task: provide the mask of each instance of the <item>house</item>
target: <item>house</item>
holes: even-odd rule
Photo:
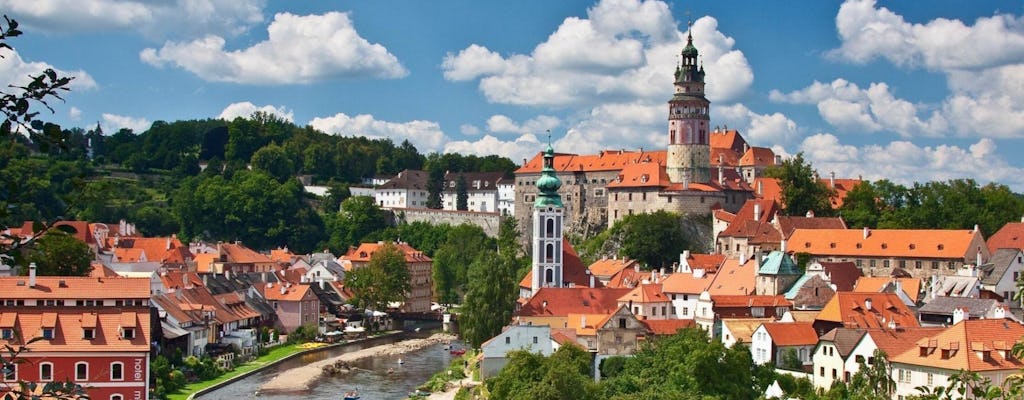
[[[431,274],[433,265],[432,259],[404,242],[394,242],[394,246],[404,253],[406,265],[409,275],[409,282],[410,288],[400,309],[404,312],[411,312],[420,313],[430,311],[433,286]],[[371,260],[373,253],[385,244],[383,241],[374,243],[362,243],[359,247],[350,249],[341,259],[348,262],[353,270],[367,266]]]
[[[268,282],[257,286],[260,293],[275,309],[277,317],[275,327],[285,333],[291,333],[297,328],[303,326],[319,326],[320,304],[319,299],[311,289],[309,284],[294,284],[278,282],[274,283]]]
[[[749,346],[752,341],[754,331],[765,323],[774,321],[774,318],[737,318],[733,319],[725,319],[721,321],[722,328],[721,339],[723,344],[727,347],[731,347],[738,343],[741,343]]]
[[[24,362],[7,364],[3,380],[21,380],[29,382],[73,382],[82,386],[91,399],[148,399],[151,331],[150,306],[150,283],[148,279],[36,276],[34,268],[30,268],[28,276],[0,277],[0,346],[26,347],[19,356]],[[4,389],[0,387],[0,398]]]
[[[442,196],[442,209],[452,211],[457,210],[458,196],[458,180],[463,179],[466,185],[466,210],[474,212],[499,212],[499,185],[504,179],[502,172],[465,172],[459,173],[447,172],[444,177]]]
[[[162,340],[158,340],[163,354],[172,355],[179,349],[181,356],[193,356],[200,357],[204,354],[206,346],[213,337],[212,320],[214,311],[213,307],[187,303],[181,296],[180,292],[162,293],[152,296],[152,302],[160,319]]]
[[[903,302],[898,295],[890,293],[875,293],[837,292],[819,313],[814,323],[816,332],[823,334],[835,328],[843,327],[850,328],[913,327],[919,326],[916,316]]]
[[[981,288],[981,281],[977,274],[977,269],[973,266],[965,266],[958,271],[957,275],[932,275],[931,280],[925,302],[930,301],[935,298],[944,296],[949,297],[968,297],[975,298],[979,297]]]
[[[226,271],[233,273],[242,273],[274,271],[279,264],[268,256],[257,252],[243,245],[239,242],[232,243],[218,243],[214,253],[197,253],[194,257],[197,267],[197,272],[206,273],[222,274]]]
[[[374,192],[375,201],[379,207],[388,209],[403,208],[426,208],[428,193],[427,187],[428,175],[427,171],[417,170],[407,170],[402,171],[382,185],[377,186]]]
[[[674,318],[675,312],[671,312],[671,299],[662,292],[662,283],[648,283],[638,285],[625,295],[618,299],[619,306],[628,308],[636,318],[647,319],[669,319]]]
[[[796,229],[788,241],[789,251],[809,254],[812,261],[852,261],[869,276],[890,276],[894,270],[902,270],[917,278],[922,278],[934,275],[955,275],[963,265],[980,265],[991,257],[979,230],[924,230],[874,229],[865,228],[861,229]]]
[[[1014,344],[1024,336],[1024,326],[1017,322],[1003,319],[979,319],[962,321],[932,336],[918,340],[915,347],[889,357],[893,378],[896,383],[895,395],[900,397],[920,394],[916,388],[920,386],[937,387],[947,385],[951,376],[963,370],[979,374],[983,378],[989,378],[993,386],[1002,386],[1007,377],[1017,374],[1024,368],[1024,363],[1012,355],[1011,350]]]
[[[713,281],[714,275],[710,275],[704,268],[696,268],[689,272],[680,272],[674,273],[666,277],[662,282],[662,290],[671,300],[671,309],[675,315],[674,318],[692,320],[694,317],[697,306],[698,299],[701,293],[708,291]]]
[[[922,284],[921,279],[917,278],[877,277],[871,277],[865,276],[857,279],[852,291],[863,293],[891,293],[895,294],[909,307],[915,307],[923,301]]]
[[[515,324],[507,327],[498,335],[484,342],[481,346],[482,359],[480,369],[481,379],[496,376],[509,361],[508,352],[523,350],[538,353],[544,356],[550,356],[557,348],[556,344],[552,338],[552,331],[549,325]]]
[[[638,349],[638,339],[646,336],[649,328],[626,306],[621,306],[617,310],[596,324],[597,342],[597,356],[622,356],[631,355]]]
[[[343,281],[345,276],[345,271],[341,264],[332,258],[330,259],[317,260],[303,275],[301,280],[305,282],[334,281]]]
[[[851,291],[856,281],[860,276],[860,270],[851,262],[827,263],[813,262],[808,265],[804,273],[790,288],[785,294],[786,298],[794,303],[795,308],[803,310],[820,310],[832,297],[836,291]]]
[[[917,340],[940,332],[944,328],[928,327],[892,327],[864,329],[860,328],[836,328],[821,336],[813,354],[813,374],[812,381],[817,388],[828,389],[837,379],[849,383],[852,376],[857,373],[862,365],[869,366],[874,365],[876,350],[890,357],[914,347]]]
[[[190,251],[176,236],[166,237],[156,237],[150,238],[131,236],[125,237],[119,236],[107,237],[100,253],[100,259],[107,263],[113,270],[127,272],[154,272],[161,268],[184,268],[192,261],[193,255]]]
[[[519,323],[531,323],[535,325],[546,325],[554,327],[568,327],[570,314],[590,314],[609,315],[619,309],[618,299],[633,290],[628,288],[600,288],[578,287],[565,287],[563,288],[542,288],[533,296],[524,302],[514,314],[515,321]]]
[[[922,326],[946,326],[953,325],[964,319],[979,319],[992,318],[1001,319],[1012,316],[997,300],[991,299],[940,296],[933,299],[918,309],[918,317]]]
[[[775,295],[785,293],[790,287],[796,281],[803,275],[792,258],[783,251],[776,250],[771,252],[759,261],[755,286],[757,295]]]
[[[714,280],[708,290],[709,294],[713,296],[722,295],[730,295],[751,294],[755,293],[756,287],[756,275],[758,264],[757,260],[753,259],[747,259],[742,253],[739,259],[726,259],[718,270],[714,276]]]
[[[1004,248],[1024,250],[1024,216],[1020,222],[1010,222],[1005,224],[997,231],[990,236],[986,242],[986,245],[991,253],[995,253],[999,249]]]
[[[811,323],[801,322],[768,322],[760,325],[753,333],[750,346],[751,355],[755,364],[762,365],[770,363],[779,368],[788,367],[785,363],[786,354],[792,351],[797,357],[804,367],[812,364],[811,356],[818,341],[818,337]]]
[[[834,328],[820,337],[812,354],[812,380],[816,387],[827,389],[832,387],[833,383],[838,380],[848,382],[851,375],[847,368],[847,363],[854,348],[865,334],[867,329],[839,328]],[[871,362],[873,363],[873,356]]]
[[[516,197],[515,188],[515,183],[513,179],[503,179],[497,183],[498,189],[498,211],[503,216],[512,216],[516,215],[515,210]]]
[[[749,318],[771,318],[776,319],[780,318],[786,313],[792,310],[792,304],[781,295],[769,296],[737,295],[711,295],[707,292],[703,292],[698,298],[695,321],[701,328],[707,330],[714,337],[720,337],[721,332],[720,328],[721,322],[726,319]]]
[[[983,289],[1001,296],[1003,300],[1003,304],[1016,309],[1021,308],[1022,300],[1013,301],[1013,297],[1017,292],[1021,274],[1024,269],[1024,253],[1018,248],[1001,248],[994,251],[988,263],[981,266],[982,276],[981,284]]]
[[[598,280],[603,285],[607,285],[609,281],[614,275],[627,268],[631,269],[639,267],[639,261],[627,257],[621,258],[615,257],[609,258],[605,256],[591,264],[587,269],[594,278]]]
[[[746,201],[738,211],[724,230],[716,235],[716,249],[719,254],[723,254],[730,258],[737,258],[741,254],[752,255],[764,250],[765,245],[772,248],[771,243],[779,244],[783,238],[781,233],[771,225],[771,221],[779,210],[778,204],[774,200],[758,199],[751,199]]]
[[[565,287],[600,287],[602,286],[588,270],[572,246],[566,238],[561,239],[561,283],[556,286]],[[520,298],[527,298],[531,296],[533,291],[533,277],[534,273],[532,269],[520,280]]]

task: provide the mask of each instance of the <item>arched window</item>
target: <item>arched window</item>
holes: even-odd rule
[[[77,362],[75,365],[75,381],[87,381],[89,376],[88,371],[89,367],[87,362]]]
[[[123,396],[120,394],[113,394],[110,396],[110,400],[123,400]]]
[[[0,368],[2,372],[2,381],[7,382],[12,382],[18,380],[18,364],[12,363],[7,363]]]
[[[550,238],[551,237],[555,237],[555,229],[554,218],[547,218],[546,221],[546,225],[545,236]]]
[[[123,369],[124,365],[122,362],[112,362],[110,366],[110,381],[120,381],[124,379]]]
[[[546,268],[545,271],[545,284],[552,284],[554,281],[554,272],[552,268]]]
[[[43,382],[47,382],[52,381],[53,377],[53,364],[49,362],[44,362],[39,364],[39,380]]]
[[[546,245],[545,256],[546,254],[546,262],[554,262],[554,245],[550,243]]]

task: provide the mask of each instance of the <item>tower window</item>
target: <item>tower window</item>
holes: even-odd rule
[[[554,224],[554,218],[547,218],[546,221],[546,227],[545,231],[546,237],[554,237],[555,235]]]
[[[546,245],[546,249],[545,253],[546,257],[546,262],[554,262],[554,245],[550,243]]]
[[[545,270],[545,284],[551,284],[554,282],[553,269],[549,268],[548,268],[546,269]]]

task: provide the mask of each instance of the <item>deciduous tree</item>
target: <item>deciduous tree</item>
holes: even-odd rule
[[[354,269],[345,276],[345,286],[352,291],[362,306],[375,310],[386,310],[388,302],[398,302],[403,301],[410,288],[410,277],[405,260],[405,253],[393,243],[389,242],[381,246],[371,255],[369,263],[364,267]]]
[[[833,191],[826,186],[824,182],[816,178],[815,172],[811,164],[804,159],[802,153],[798,153],[795,157],[783,161],[781,165],[771,167],[766,170],[765,174],[770,177],[778,179],[782,192],[782,200],[784,204],[784,214],[794,216],[803,216],[809,211],[813,211],[816,216],[829,216],[834,214],[830,201]]]

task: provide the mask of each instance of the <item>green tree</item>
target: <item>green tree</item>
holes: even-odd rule
[[[434,292],[439,302],[446,304],[461,303],[459,295],[465,291],[465,286],[468,282],[468,269],[481,252],[494,247],[493,241],[488,239],[482,229],[473,225],[463,224],[450,229],[444,242],[433,257],[434,261],[432,275],[434,283]]]
[[[254,170],[263,171],[281,182],[291,179],[295,172],[293,164],[281,146],[272,143],[261,148],[254,153],[250,162]]]
[[[459,174],[457,179],[455,188],[456,194],[456,209],[462,211],[468,210],[468,187],[464,174]]]
[[[541,399],[547,400],[566,399],[597,399],[597,386],[589,376],[590,355],[586,351],[575,345],[567,345],[560,348],[549,357],[526,351],[516,351],[509,354],[509,362],[498,376],[486,382],[492,399],[520,399],[524,400]]]
[[[849,190],[843,200],[843,204],[840,209],[840,214],[850,228],[860,228],[865,227],[876,228],[883,212],[883,208],[884,204],[875,188],[874,184],[868,181],[864,181]]]
[[[432,209],[442,209],[442,196],[445,174],[445,170],[435,166],[428,169],[428,180],[426,184],[428,193],[428,197],[426,203],[426,207]]]
[[[766,176],[778,179],[782,193],[782,200],[784,204],[784,214],[792,216],[803,216],[809,211],[813,211],[816,216],[830,216],[835,213],[831,206],[830,198],[834,193],[823,181],[816,178],[814,169],[803,157],[802,153],[798,153],[795,157],[783,161],[781,165],[771,167],[766,170]]]
[[[797,371],[802,371],[803,363],[800,359],[795,348],[788,348],[782,355],[781,368]]]
[[[875,362],[869,366],[863,362],[859,362],[859,367],[858,372],[851,377],[848,387],[850,398],[866,400],[881,400],[890,399],[896,388],[896,383],[892,378],[890,365],[887,359],[887,355],[884,351],[876,349],[873,355]]]
[[[87,276],[91,269],[91,263],[93,256],[91,249],[84,243],[58,229],[51,229],[44,235],[36,240],[35,245],[27,249],[27,253],[25,257],[27,263],[35,263],[37,267],[37,274],[43,276]]]
[[[375,310],[385,310],[389,302],[396,302],[403,301],[410,288],[410,276],[406,265],[404,252],[393,243],[388,242],[381,246],[371,255],[369,263],[364,267],[355,269],[345,276],[345,286],[352,291],[362,306]]]
[[[329,236],[328,245],[333,252],[344,252],[351,246],[357,245],[365,238],[372,233],[384,229],[387,225],[386,214],[374,202],[373,198],[366,196],[355,196],[345,199],[341,204],[341,212],[330,214],[326,217],[326,225]]]
[[[672,264],[683,250],[689,249],[691,245],[687,241],[680,224],[680,215],[660,210],[653,213],[648,213],[628,215],[613,226],[613,235],[617,232],[621,232],[621,254],[638,260],[652,267],[666,267]]]
[[[466,295],[459,322],[463,339],[474,348],[478,348],[483,342],[501,332],[502,327],[508,324],[515,309],[518,287],[515,275],[518,266],[515,260],[508,257],[503,253],[498,253],[492,250],[487,250],[480,253],[469,267]]]

